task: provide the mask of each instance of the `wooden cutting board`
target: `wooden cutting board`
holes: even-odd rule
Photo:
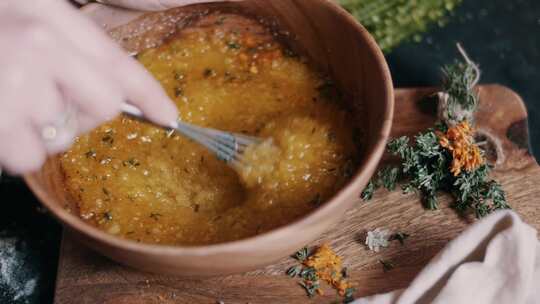
[[[75,303],[79,304],[196,303],[256,304],[261,303],[330,303],[337,299],[334,291],[327,289],[325,295],[309,299],[296,280],[284,275],[285,270],[296,263],[291,259],[286,258],[266,268],[243,274],[211,278],[183,278],[142,273],[115,263],[79,245],[67,235],[63,237],[56,289],[55,304]],[[310,246],[328,242],[342,256],[357,290],[356,296],[364,296],[406,287],[427,262],[453,238],[476,220],[472,218],[461,218],[449,206],[451,200],[446,197],[441,200],[441,210],[427,211],[423,209],[417,196],[404,195],[397,191],[390,193],[380,190],[372,201],[366,203],[359,200],[355,208],[348,210],[344,219]],[[529,152],[527,117],[526,109],[520,97],[507,88],[496,85],[486,85],[479,88],[481,102],[477,122],[478,127],[490,133],[494,143],[490,154],[495,155],[498,145],[498,164],[494,175],[503,185],[511,205],[533,227],[540,230],[540,168]],[[424,99],[436,89],[397,89],[396,94],[396,104],[395,119],[392,136],[410,135],[433,125],[435,120],[436,102]],[[403,246],[396,242],[379,253],[368,251],[363,244],[366,231],[380,227],[411,234]],[[395,266],[393,270],[384,272],[378,259],[391,261]]]

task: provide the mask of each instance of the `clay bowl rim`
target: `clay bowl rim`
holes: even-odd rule
[[[67,228],[74,230],[97,242],[101,242],[113,247],[119,247],[125,250],[146,254],[168,256],[206,256],[229,252],[253,250],[261,245],[270,243],[293,235],[307,225],[322,221],[329,214],[333,212],[346,212],[339,209],[347,197],[356,193],[358,188],[365,185],[375,170],[384,152],[390,134],[394,113],[394,93],[391,75],[383,53],[373,38],[366,29],[355,20],[353,16],[331,0],[312,0],[317,1],[346,21],[349,26],[359,32],[366,43],[370,52],[374,55],[378,67],[382,73],[385,99],[384,104],[387,108],[381,120],[382,129],[371,149],[366,151],[362,165],[348,184],[323,205],[304,216],[290,223],[261,234],[243,239],[222,243],[198,246],[189,246],[163,245],[140,243],[111,235],[88,224],[75,215],[70,213],[52,199],[40,185],[36,177],[32,174],[25,175],[24,180],[43,205]]]

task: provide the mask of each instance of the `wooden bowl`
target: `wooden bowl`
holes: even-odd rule
[[[177,26],[188,23],[189,19],[208,11],[226,11],[233,10],[258,17],[269,26],[279,30],[280,35],[293,49],[307,56],[316,64],[331,75],[348,98],[347,102],[355,109],[362,109],[363,116],[359,119],[367,135],[364,142],[364,156],[357,172],[349,184],[324,205],[299,220],[277,229],[251,238],[215,245],[192,247],[169,246],[142,244],[112,236],[87,224],[66,209],[75,202],[64,189],[64,177],[57,158],[50,158],[39,172],[25,177],[26,182],[41,201],[80,242],[119,262],[145,271],[190,276],[229,274],[246,271],[268,265],[292,253],[315,239],[341,219],[345,211],[360,200],[359,195],[373,174],[384,151],[391,127],[394,106],[392,81],[384,56],[370,34],[345,11],[331,0],[249,0],[241,2],[197,5],[142,15],[136,13],[100,7],[92,7],[86,11],[101,24],[106,23],[117,25],[122,24],[135,17],[133,21],[110,30],[110,35],[128,51],[139,51],[149,44],[158,43]]]

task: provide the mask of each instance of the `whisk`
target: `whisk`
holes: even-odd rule
[[[242,156],[248,146],[261,143],[263,140],[259,138],[245,135],[218,130],[210,128],[205,128],[186,123],[181,121],[177,121],[169,126],[160,125],[160,127],[176,131],[200,144],[205,147],[214,154],[219,159],[236,169],[243,168]],[[139,108],[125,102],[122,106],[122,112],[127,115],[138,120],[150,123],[156,125],[155,123],[148,120]]]

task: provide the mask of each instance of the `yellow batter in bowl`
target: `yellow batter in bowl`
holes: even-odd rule
[[[168,137],[166,131],[125,117],[120,117],[77,139],[73,147],[61,159],[68,190],[77,201],[77,213],[85,221],[111,234],[145,243],[189,245],[213,244],[246,238],[286,224],[305,215],[331,197],[349,180],[360,156],[351,122],[352,118],[340,100],[341,96],[328,79],[311,67],[308,61],[293,54],[277,41],[270,31],[256,21],[239,15],[217,13],[206,16],[177,33],[161,46],[141,53],[137,58],[158,80],[177,105],[183,121],[207,127],[242,133],[268,139],[264,144],[247,150],[245,157],[249,165],[239,174],[197,144],[179,135]]]

